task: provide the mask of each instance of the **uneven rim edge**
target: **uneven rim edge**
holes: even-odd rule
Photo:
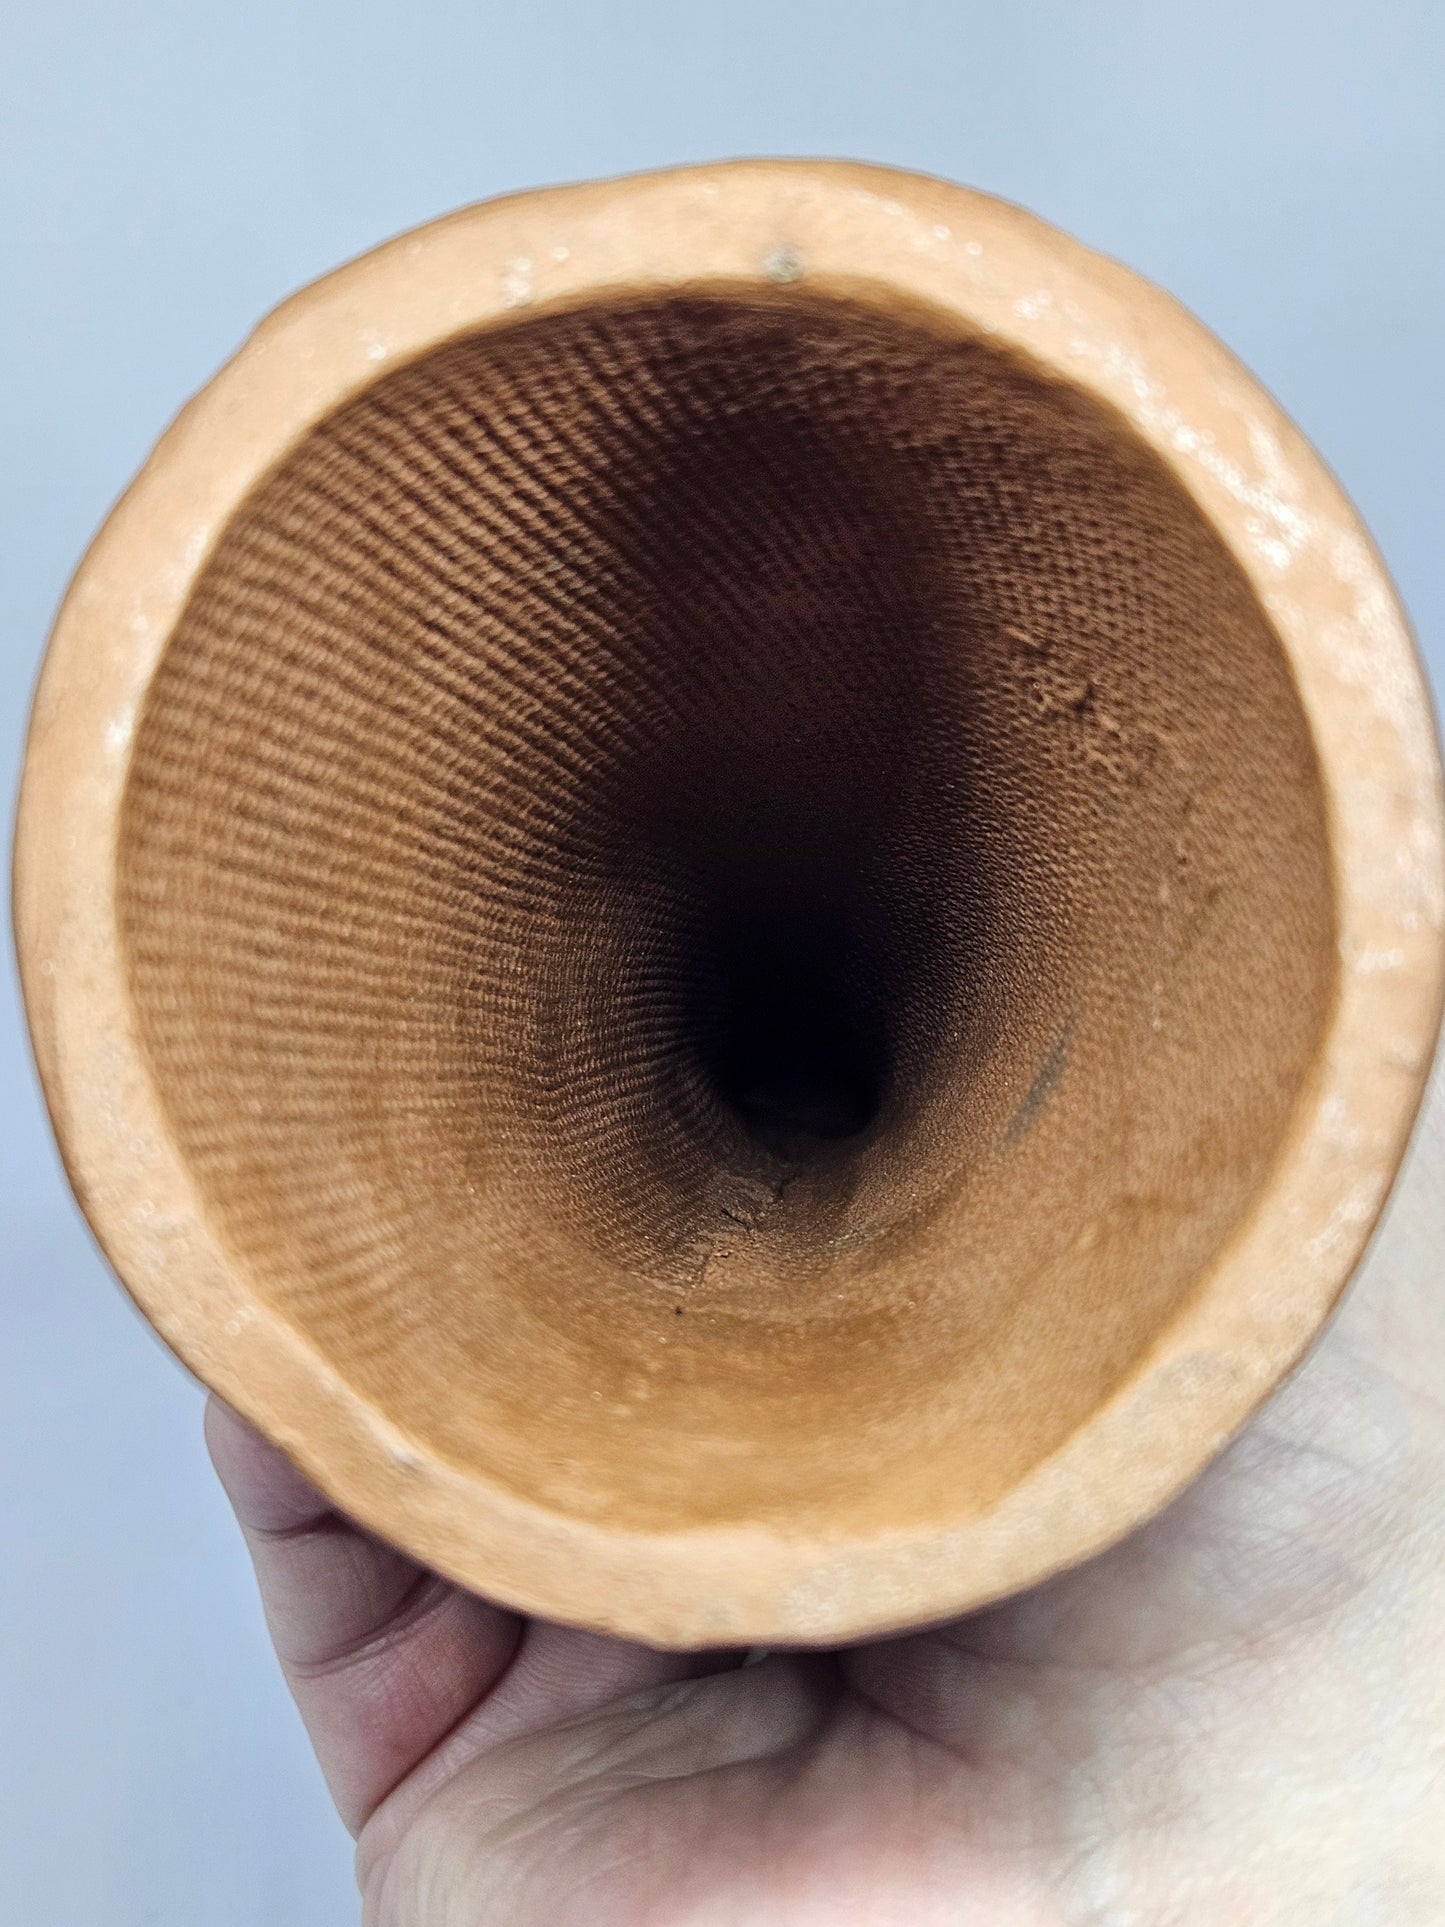
[[[445,216],[325,276],[278,308],[169,429],[82,561],[56,621],[35,702],[17,822],[14,902],[22,982],[41,1079],[72,1185],[101,1245],[142,1311],[187,1365],[274,1438],[343,1509],[452,1577],[524,1611],[573,1618],[585,1573],[592,1625],[665,1645],[837,1641],[975,1608],[1090,1555],[1141,1522],[1192,1479],[1303,1354],[1351,1276],[1396,1174],[1427,1079],[1445,984],[1441,774],[1429,701],[1402,611],[1368,535],[1318,456],[1217,340],[1157,288],[1007,203],[929,178],[847,163],[761,161],[695,167],[513,196]],[[1290,661],[1325,786],[1339,943],[1336,1005],[1270,1180],[1187,1304],[1111,1399],[997,1506],[952,1531],[825,1545],[743,1527],[620,1535],[547,1513],[423,1451],[362,1400],[275,1310],[258,1306],[211,1226],[169,1133],[130,1009],[115,896],[115,835],[134,728],[156,662],[221,529],[262,475],[322,417],[385,370],[457,334],[592,297],[720,282],[800,285],[915,303],[996,338],[1109,402],[1169,464],[1243,567]]]

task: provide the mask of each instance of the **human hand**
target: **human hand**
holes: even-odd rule
[[[1165,1513],[1110,1552],[1026,1595],[941,1628],[828,1653],[673,1655],[517,1616],[445,1583],[344,1520],[240,1419],[213,1400],[207,1416],[210,1450],[249,1539],[276,1648],[344,1820],[356,1834],[365,1927],[1263,1927],[1439,1927],[1445,1904],[1445,1079],[1441,1072],[1387,1221],[1343,1310],[1305,1367],[1207,1474]]]

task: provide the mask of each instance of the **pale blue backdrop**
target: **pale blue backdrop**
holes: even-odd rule
[[[678,161],[750,153],[850,155],[933,170],[1017,199],[1165,284],[1212,324],[1281,398],[1343,477],[1383,546],[1437,673],[1445,666],[1445,236],[1445,5],[1429,0],[507,0],[0,0],[0,785],[11,790],[33,669],[58,595],[89,535],[170,415],[283,293],[395,230],[499,190]],[[0,1032],[0,1914],[7,1927],[341,1927],[357,1918],[348,1851],[269,1658],[247,1568],[199,1445],[200,1397],[112,1285],[62,1186],[8,985]]]

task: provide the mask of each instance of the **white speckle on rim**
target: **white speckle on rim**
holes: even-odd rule
[[[1378,575],[1367,545],[1356,531],[1335,529],[1328,558],[1336,580],[1354,593],[1354,609],[1350,618],[1336,623],[1324,632],[1337,675],[1350,686],[1366,693],[1372,706],[1387,720],[1409,749],[1416,765],[1429,781],[1436,757],[1427,708],[1419,703],[1408,635],[1398,610]],[[1387,673],[1383,665],[1391,658],[1401,667]]]
[[[564,245],[557,245],[551,251],[551,259],[555,262],[564,262],[570,257],[570,249]]]
[[[1030,320],[1038,320],[1052,305],[1052,296],[1048,290],[1039,290],[1035,294],[1023,296],[1015,301],[1014,310],[1020,317]]]
[[[1350,1236],[1359,1226],[1369,1221],[1374,1209],[1374,1200],[1370,1190],[1361,1184],[1352,1195],[1347,1196],[1338,1203],[1321,1229],[1305,1243],[1304,1250],[1307,1257],[1312,1260],[1320,1258]]]
[[[1358,1152],[1365,1142],[1365,1134],[1354,1122],[1345,1099],[1337,1092],[1325,1099],[1320,1111],[1320,1124],[1323,1135],[1336,1151],[1348,1155]]]
[[[933,227],[933,236],[940,241],[947,241],[951,236],[951,229],[945,224],[939,223]]]
[[[965,254],[975,258],[981,256],[983,252],[983,245],[974,239],[965,243]]]
[[[128,711],[112,718],[107,724],[105,731],[105,740],[107,748],[113,753],[120,753],[128,746],[133,733],[133,713]]]
[[[1117,343],[1103,344],[1082,335],[1070,338],[1070,353],[1092,361],[1108,385],[1125,387],[1133,400],[1135,417],[1210,474],[1235,502],[1250,511],[1243,528],[1254,551],[1276,570],[1284,573],[1313,538],[1316,530],[1299,504],[1302,483],[1269,425],[1256,419],[1245,424],[1252,462],[1250,472],[1217,449],[1214,431],[1195,427],[1171,404],[1140,358]]]
[[[803,272],[803,262],[798,250],[790,244],[784,243],[770,252],[763,261],[763,273],[772,281],[785,284],[797,280]]]
[[[533,292],[533,286],[531,278],[533,263],[530,257],[518,256],[507,261],[500,283],[503,306],[510,307],[519,305],[530,299]]]

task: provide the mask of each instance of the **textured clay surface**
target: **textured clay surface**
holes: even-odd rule
[[[1085,1420],[1162,1333],[1263,1182],[1325,1025],[1333,986],[1333,925],[1319,776],[1282,651],[1238,567],[1170,470],[1104,405],[981,338],[800,290],[752,288],[597,304],[460,338],[385,376],[306,436],[242,505],[201,577],[150,688],[123,807],[121,901],[131,987],[169,1123],[225,1241],[271,1306],[423,1449],[565,1515],[615,1526],[758,1522],[845,1536],[956,1521],[996,1499]]]

